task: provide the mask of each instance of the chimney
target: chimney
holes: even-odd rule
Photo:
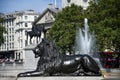
[[[54,9],[59,10],[59,8],[57,7]]]

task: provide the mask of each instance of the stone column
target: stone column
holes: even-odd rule
[[[14,58],[16,61],[16,50],[14,53]]]
[[[22,41],[23,39],[22,44],[23,44],[22,48],[25,48],[25,39],[26,41],[25,36],[26,38],[25,34],[25,30],[23,30],[22,33]]]
[[[28,34],[27,43],[29,46],[30,44],[30,38]]]
[[[41,32],[41,39],[45,38],[44,37],[44,32]]]

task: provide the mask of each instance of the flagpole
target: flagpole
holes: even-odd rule
[[[55,9],[57,6],[56,7],[57,3],[56,0],[55,1]]]

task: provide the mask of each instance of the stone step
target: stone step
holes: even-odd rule
[[[120,76],[120,73],[111,73],[108,75],[113,76]]]
[[[10,77],[0,77],[0,80],[102,80],[104,78],[102,77],[84,77],[86,76],[82,77],[22,77],[16,78],[18,77],[14,77],[10,76],[12,77],[8,76]]]
[[[17,80],[17,77],[11,76],[8,77],[8,76],[4,77],[0,77],[0,80]]]
[[[100,79],[103,80],[120,80],[120,78],[103,78],[105,79]]]
[[[91,77],[87,76],[89,77],[83,76],[81,77],[20,77],[16,79],[19,80],[100,80],[104,78],[101,76],[102,77],[90,76]]]

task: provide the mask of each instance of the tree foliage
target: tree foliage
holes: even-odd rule
[[[116,51],[120,51],[120,4],[119,6],[120,2],[119,0],[98,0],[98,4],[92,1],[90,2],[90,6],[86,9],[88,10],[83,10],[82,8],[77,6],[73,4],[69,7],[64,8],[64,9],[55,16],[55,20],[56,20],[54,24],[51,29],[50,29],[48,34],[48,38],[56,42],[57,45],[62,52],[65,53],[66,51],[71,52],[73,49],[73,47],[75,39],[75,35],[77,27],[82,27],[84,23],[83,22],[84,18],[88,18],[89,22],[88,24],[90,28],[90,30],[95,32],[95,35],[97,39],[97,45],[99,46],[99,50],[102,51],[103,51],[107,48],[115,49]]]
[[[91,28],[91,30],[94,30],[98,41],[99,47],[99,49],[103,51],[104,50],[106,49],[104,48],[109,48],[117,50],[115,51],[120,51],[120,4],[119,6],[120,2],[119,0],[99,0],[98,3],[98,5],[94,4],[96,3],[91,2],[89,7],[88,8],[86,12],[87,16],[88,20],[89,18],[89,23],[91,24],[89,24]]]
[[[55,41],[57,45],[62,53],[65,53],[67,50],[70,54],[73,50],[73,47],[75,39],[76,29],[78,27],[79,27],[83,26],[84,12],[82,8],[83,7],[79,7],[73,4],[72,3],[71,7],[67,7],[65,8],[55,16],[55,22],[51,29],[49,31],[48,38],[54,41],[54,43]]]
[[[5,28],[2,26],[3,20],[3,18],[0,18],[0,46],[4,41],[3,33],[5,32]]]

